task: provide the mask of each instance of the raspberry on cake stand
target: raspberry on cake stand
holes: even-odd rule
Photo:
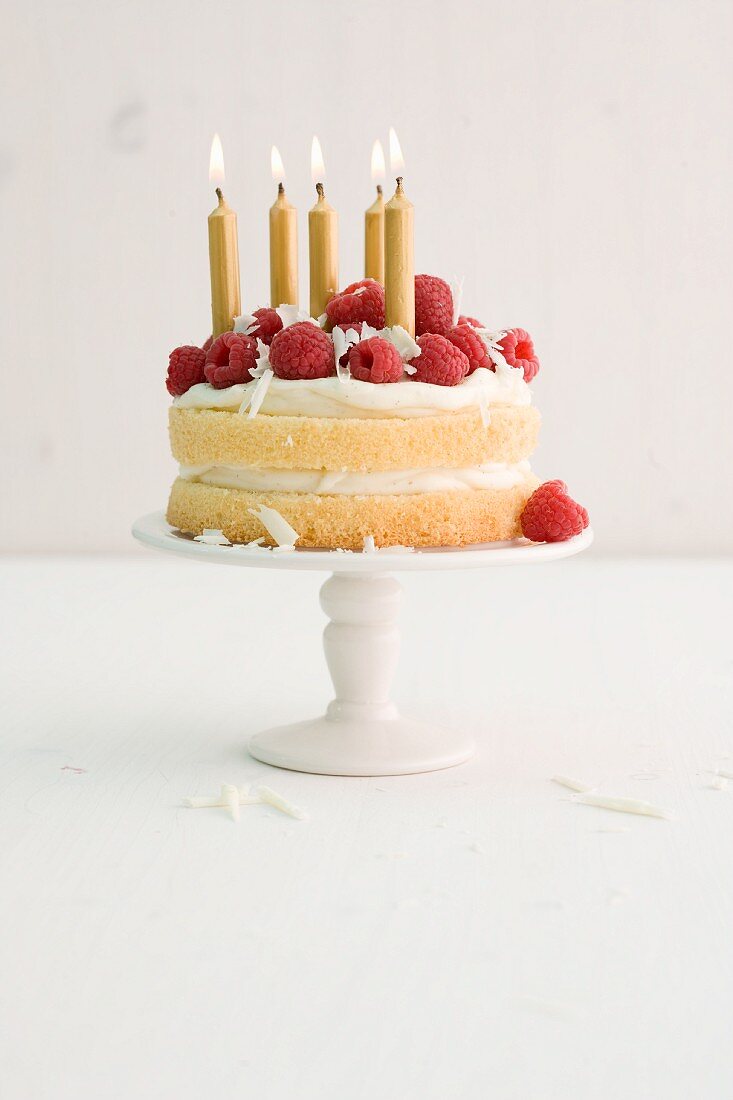
[[[462,548],[436,548],[411,552],[397,548],[366,552],[321,551],[305,549],[280,552],[257,547],[211,545],[198,542],[171,527],[160,512],[138,519],[132,534],[146,546],[208,562],[258,568],[307,570],[332,573],[320,589],[320,603],[329,620],[323,638],[326,659],[336,694],[323,716],[272,729],[254,735],[249,742],[249,754],[264,763],[292,770],[329,775],[379,776],[417,773],[452,767],[465,761],[474,753],[474,741],[465,733],[402,717],[389,697],[397,665],[400,640],[397,618],[402,595],[401,586],[391,574],[398,571],[451,570],[503,565],[539,564],[572,556],[589,547],[593,538],[591,527],[565,542],[536,544],[523,540]]]

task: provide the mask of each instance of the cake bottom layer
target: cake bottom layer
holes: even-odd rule
[[[376,546],[457,546],[512,539],[520,535],[519,517],[527,500],[540,481],[532,474],[520,484],[506,489],[457,490],[400,495],[347,496],[307,493],[258,491],[229,489],[177,479],[172,487],[167,514],[168,523],[181,530],[198,536],[206,529],[220,529],[231,542],[248,542],[265,536],[268,544],[273,545],[260,520],[249,511],[264,505],[278,511],[299,534],[298,547],[361,549],[365,537],[373,536]]]

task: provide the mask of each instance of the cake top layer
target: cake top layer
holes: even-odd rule
[[[475,318],[460,314],[460,305],[448,284],[435,276],[415,276],[415,337],[399,325],[385,327],[384,288],[373,279],[365,279],[332,296],[323,315],[316,320],[292,305],[261,308],[234,318],[233,329],[208,340],[201,349],[190,345],[175,349],[170,358],[167,387],[181,408],[232,411],[252,417],[258,414],[342,418],[412,418],[479,408],[486,424],[489,405],[528,405],[531,401],[528,385],[540,368],[530,335],[521,328],[491,331]]]

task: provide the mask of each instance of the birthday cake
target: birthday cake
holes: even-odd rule
[[[539,483],[528,462],[538,440],[540,416],[532,402],[531,383],[540,366],[530,336],[522,329],[489,329],[475,318],[460,315],[456,293],[442,278],[415,276],[415,338],[400,326],[385,327],[385,290],[376,280],[365,279],[332,296],[318,320],[290,306],[260,309],[236,318],[232,329],[198,347],[184,346],[171,353],[166,387],[174,398],[169,419],[171,448],[180,470],[169,496],[168,523],[197,537],[214,531],[230,542],[353,550],[372,540],[375,546],[458,546],[524,537],[552,541],[578,534],[588,523],[586,511],[570,499],[562,482]]]

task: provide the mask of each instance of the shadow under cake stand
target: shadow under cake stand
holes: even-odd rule
[[[251,755],[264,763],[297,771],[333,775],[376,776],[416,773],[452,767],[466,761],[474,752],[474,742],[465,733],[402,717],[390,698],[390,689],[397,665],[400,639],[397,617],[402,595],[401,585],[390,574],[398,571],[451,570],[504,565],[540,564],[572,556],[590,547],[593,537],[591,528],[565,543],[535,544],[520,540],[461,548],[439,548],[408,551],[400,548],[358,552],[299,549],[283,551],[255,547],[206,545],[168,525],[162,512],[139,518],[133,527],[134,537],[149,547],[206,562],[253,568],[304,570],[332,573],[320,589],[320,603],[329,620],[322,636],[326,659],[336,694],[324,716],[266,730],[251,737],[248,747]]]

